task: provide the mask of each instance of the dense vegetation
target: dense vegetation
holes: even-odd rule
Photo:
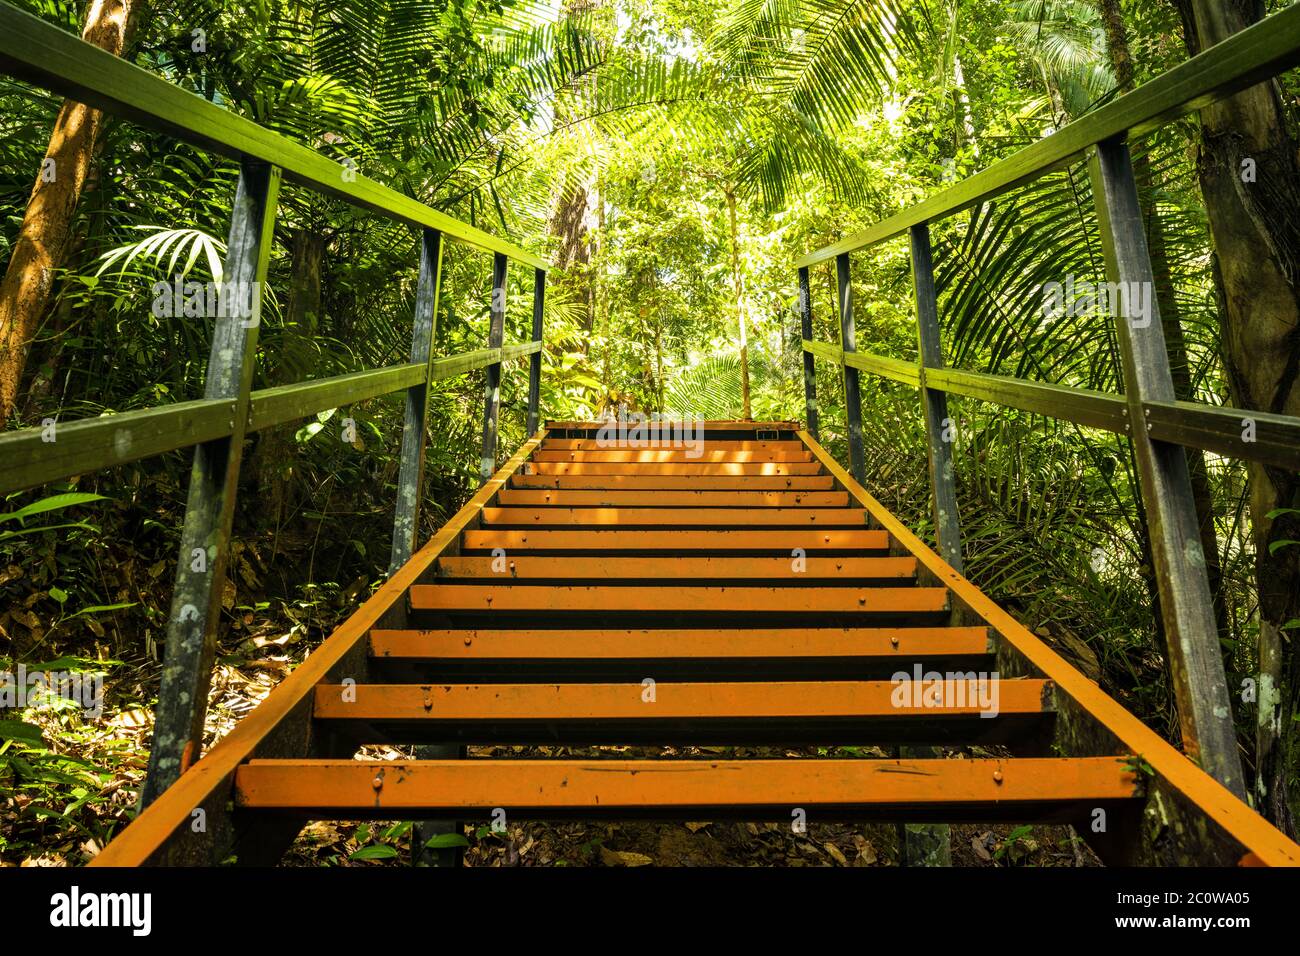
[[[546,418],[588,418],[617,406],[724,417],[803,417],[794,261],[1035,141],[1281,4],[1279,0],[694,0],[256,0],[21,0],[24,8],[403,192],[552,259],[541,404]],[[11,429],[183,400],[200,395],[212,320],[155,315],[155,282],[217,279],[236,172],[231,163],[115,120],[61,145],[50,138],[60,101],[7,80],[0,84],[0,259],[11,262],[0,292],[0,411]],[[0,860],[84,860],[128,818],[139,779],[190,459],[174,454],[11,497],[0,520],[0,669],[47,664],[106,673],[110,699],[103,720],[86,720],[74,709],[0,714]],[[1164,662],[1159,611],[1131,452],[1122,437],[958,399],[959,494],[969,576],[1150,724],[1176,740],[1177,720]],[[1160,305],[1182,398],[1298,413],[1294,80],[1259,101],[1279,122],[1251,128],[1229,109],[1178,122],[1135,146]],[[402,407],[394,397],[256,436],[247,453],[209,733],[217,736],[386,574]],[[1105,278],[1087,173],[1076,165],[933,227],[944,339],[951,365],[1113,392],[1122,390],[1113,320],[1097,310],[1046,316],[1043,285]],[[1300,806],[1300,659],[1292,644],[1300,613],[1297,478],[1196,452],[1190,456],[1231,689],[1243,688],[1236,716],[1258,808],[1289,829]],[[419,238],[409,229],[286,185],[276,235],[255,388],[406,361]],[[863,376],[869,487],[914,528],[931,532],[922,422],[915,391]],[[477,484],[482,373],[444,382],[434,393],[422,538],[463,502]],[[916,357],[909,258],[901,241],[853,259],[860,350]],[[485,346],[491,257],[454,244],[447,251],[435,349],[448,355]],[[47,152],[79,148],[85,176],[40,210],[28,201]],[[835,368],[819,365],[823,438],[844,461],[842,384]],[[519,365],[505,373],[501,452],[523,440],[526,380]],[[837,341],[833,269],[812,272],[816,339]],[[506,341],[527,338],[532,275],[512,272]],[[1234,186],[1242,154],[1258,160],[1260,189],[1246,196]],[[359,424],[342,442],[342,417]]]

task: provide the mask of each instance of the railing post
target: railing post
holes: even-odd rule
[[[173,598],[168,622],[165,653],[147,775],[141,794],[141,806],[147,806],[185,771],[200,755],[233,522],[261,309],[261,293],[268,269],[281,175],[280,168],[246,158],[242,163],[233,206],[224,267],[220,314],[216,318],[206,375],[204,398],[231,400],[230,435],[195,446]]]
[[[409,560],[415,548],[418,529],[426,446],[428,397],[440,288],[442,253],[442,236],[439,231],[426,228],[422,233],[419,273],[414,306],[413,332],[410,362],[426,364],[425,380],[407,390],[406,395],[392,546],[389,569],[390,575]]]
[[[922,223],[910,229],[912,273],[917,312],[921,399],[927,437],[928,463],[938,551],[959,572],[963,570],[960,530],[956,502],[951,423],[948,417],[946,393],[926,387],[925,372],[926,368],[942,368],[944,364],[940,336],[929,227]],[[950,827],[945,824],[900,824],[902,862],[908,866],[951,866]],[[898,754],[905,759],[942,759],[942,749],[931,746],[901,746]]]
[[[440,232],[425,228],[422,233],[419,273],[414,310],[411,361],[426,363],[425,381],[407,390],[393,539],[389,573],[393,573],[408,561],[413,553],[417,538],[426,449],[428,396],[431,378],[438,306],[440,295],[443,238]],[[461,832],[457,821],[415,821],[412,827],[412,863],[416,865],[453,867],[459,863],[460,848],[429,849],[425,844],[435,836]],[[414,748],[415,760],[454,759],[462,755],[459,745],[421,745]]]
[[[928,461],[937,544],[940,554],[956,571],[963,571],[961,532],[956,497],[953,445],[955,431],[948,413],[946,393],[926,385],[926,369],[942,369],[945,364],[941,343],[929,226],[922,224],[910,228],[911,256],[918,324],[918,347],[920,362],[921,394],[928,446]]]
[[[537,432],[540,422],[540,385],[542,366],[542,356],[540,345],[543,339],[543,323],[546,271],[538,267],[535,271],[532,335],[532,342],[539,345],[539,349],[530,356],[528,403],[526,430],[526,436],[530,437]]]
[[[861,402],[858,369],[850,367],[846,361],[843,366],[847,430],[850,456],[850,473],[859,484],[865,484],[865,462],[861,418]],[[841,331],[841,347],[845,354],[856,351],[852,292],[849,253],[841,253],[836,258],[837,281]]]
[[[501,375],[502,363],[498,361],[486,367],[486,376],[481,464],[480,473],[482,482],[487,482],[496,471],[496,458]],[[508,260],[505,254],[494,253],[492,295],[490,309],[489,348],[498,349],[502,347],[504,335],[504,319],[506,307],[506,280]]]
[[[1105,257],[1123,365],[1129,433],[1134,448],[1165,629],[1168,660],[1179,713],[1184,750],[1225,787],[1244,800],[1245,791],[1230,700],[1185,452],[1181,447],[1149,438],[1143,402],[1176,400],[1130,153],[1124,137],[1099,144],[1089,166]]]
[[[798,279],[799,287],[798,304],[801,326],[801,345],[806,405],[806,429],[813,438],[819,440],[818,411],[816,396],[816,373],[815,358],[813,354],[802,349],[802,342],[813,341],[813,332],[809,270],[806,266],[798,269]]]

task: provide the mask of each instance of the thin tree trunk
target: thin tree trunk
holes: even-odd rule
[[[746,319],[738,253],[738,231],[736,205],[736,198],[733,190],[728,186],[724,191],[728,210],[733,287],[737,312],[741,374],[742,402],[742,418],[747,421],[752,419]]]
[[[593,248],[592,297],[595,316],[603,316],[603,362],[602,381],[604,389],[606,406],[616,403],[615,396],[622,392],[614,386],[612,364],[612,321],[607,299],[607,284],[605,256],[606,245],[605,234],[606,220],[604,194],[601,179],[598,175],[595,188],[595,199],[597,207],[597,235]]]
[[[1300,416],[1300,289],[1296,270],[1300,264],[1300,160],[1275,83],[1263,83],[1201,111],[1201,133],[1197,164],[1214,246],[1223,357],[1234,404],[1242,408]],[[1270,542],[1300,539],[1300,511],[1276,511],[1300,508],[1300,475],[1250,462],[1248,470],[1260,620],[1255,792],[1257,809],[1275,824],[1294,836],[1298,811],[1287,781],[1300,770],[1300,655],[1294,629],[1287,640],[1287,625],[1300,619],[1300,547],[1284,546],[1270,554]],[[1190,53],[1196,54],[1260,20],[1264,14],[1261,0],[1177,0]]]
[[[51,297],[56,270],[64,264],[78,205],[105,122],[105,114],[80,103],[65,101],[57,116],[42,166],[39,170],[0,289],[0,423],[12,415],[22,381],[29,349]],[[82,38],[118,57],[127,49],[144,0],[93,0],[87,10]]]
[[[317,362],[313,342],[319,331],[322,296],[321,274],[328,239],[308,227],[294,230],[291,241],[291,274],[283,326],[275,360],[266,370],[267,385],[281,385],[303,380]],[[290,493],[291,462],[296,458],[292,439],[294,425],[270,428],[260,434],[250,470],[256,475],[261,504],[258,512],[263,530],[277,530],[294,506]]]

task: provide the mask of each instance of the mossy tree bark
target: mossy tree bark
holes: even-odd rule
[[[1202,110],[1197,166],[1214,246],[1223,357],[1234,406],[1300,416],[1300,182],[1300,160],[1276,84],[1269,81]],[[1300,538],[1300,475],[1253,463],[1248,468],[1259,608],[1259,669],[1254,793],[1259,811],[1273,823],[1294,837],[1298,808],[1287,782],[1300,768],[1300,662],[1294,625],[1300,618],[1300,547],[1270,545]],[[1194,54],[1220,42],[1263,18],[1262,0],[1174,0],[1181,15],[1189,51]]]

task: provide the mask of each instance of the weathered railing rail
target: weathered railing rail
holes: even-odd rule
[[[941,553],[960,569],[961,543],[950,445],[942,441],[943,397],[951,393],[1126,435],[1132,440],[1138,466],[1142,501],[1149,529],[1185,750],[1233,793],[1245,796],[1227,685],[1183,445],[1300,471],[1300,418],[1176,400],[1158,305],[1142,316],[1116,315],[1126,393],[1110,394],[1005,376],[945,368],[940,343],[936,292],[931,271],[929,224],[991,199],[1084,157],[1088,158],[1109,281],[1155,287],[1127,140],[1274,76],[1300,63],[1300,6],[1291,6],[1213,47],[1093,113],[921,203],[796,261],[805,354],[840,365],[845,371],[847,437],[854,476],[860,481],[863,453],[856,376],[858,370],[920,388],[927,431],[936,532]],[[919,359],[916,363],[856,351],[849,255],[905,234],[909,234],[918,322]],[[834,259],[838,279],[841,340],[838,346],[813,341],[809,267]],[[804,377],[810,432],[817,428],[816,379],[807,358]]]
[[[223,271],[225,284],[258,291],[217,316],[202,399],[0,434],[0,493],[19,490],[192,446],[194,455],[147,780],[142,797],[148,805],[199,756],[244,438],[251,433],[380,395],[404,391],[406,401],[390,570],[402,566],[412,555],[417,531],[427,428],[427,400],[430,383],[481,368],[487,369],[483,439],[484,480],[494,472],[500,375],[504,362],[530,355],[528,428],[535,431],[539,417],[543,301],[547,263],[541,258],[359,174],[356,169],[323,156],[0,1],[0,72],[241,163]],[[261,307],[260,292],[267,274],[281,178],[420,229],[421,249],[409,363],[254,391],[251,387]],[[493,253],[490,348],[442,358],[432,355],[445,238]],[[507,266],[510,259],[534,269],[534,307],[531,342],[503,345]]]

